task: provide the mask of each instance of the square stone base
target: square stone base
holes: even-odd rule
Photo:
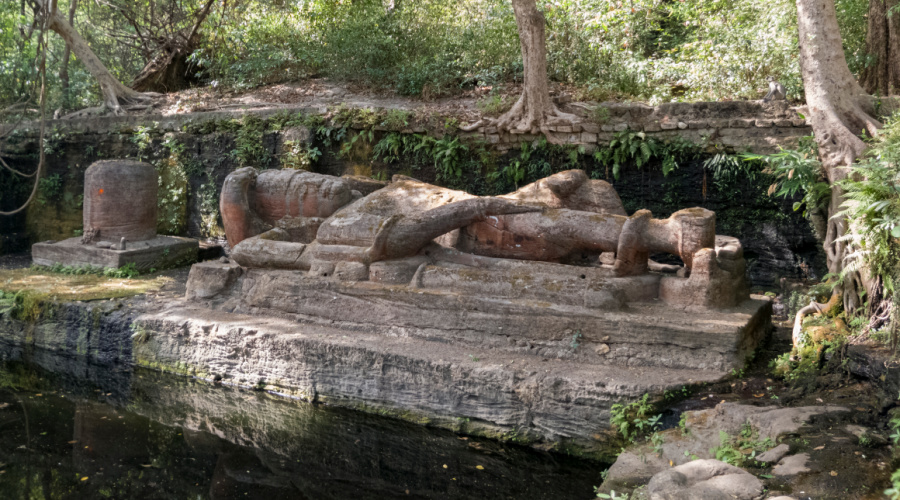
[[[34,264],[49,266],[59,263],[64,266],[77,267],[90,266],[108,268],[119,268],[134,262],[137,269],[144,272],[154,269],[164,269],[188,264],[196,261],[199,247],[198,240],[172,236],[158,236],[154,239],[134,242],[127,242],[125,251],[98,247],[93,244],[83,244],[78,237],[56,242],[37,243],[32,246],[32,257]]]

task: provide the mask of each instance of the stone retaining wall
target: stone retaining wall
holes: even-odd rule
[[[566,144],[584,145],[589,148],[607,146],[617,133],[627,130],[645,133],[649,136],[665,140],[677,137],[698,144],[706,144],[710,151],[769,153],[776,151],[778,146],[790,147],[796,145],[798,139],[812,134],[812,129],[801,108],[792,107],[786,102],[764,103],[760,101],[730,101],[726,102],[669,103],[653,107],[638,103],[603,103],[596,107],[579,103],[569,106],[585,117],[581,124],[550,127],[549,139]],[[280,113],[302,113],[306,115],[326,115],[329,109],[322,106],[287,106],[283,108],[273,108],[192,113],[179,115],[142,115],[110,116],[73,120],[52,120],[47,123],[48,130],[64,130],[67,134],[112,133],[150,125],[161,131],[180,131],[183,126],[217,120],[228,120],[250,115],[265,119]],[[488,124],[470,132],[458,132],[461,137],[471,140],[481,139],[501,151],[512,149],[522,142],[536,140],[538,135],[501,132]],[[443,134],[446,128],[414,120],[409,126],[398,131],[402,133],[422,133]],[[26,122],[17,127],[19,136],[37,136],[39,129],[38,122]],[[0,136],[9,131],[10,125],[0,125]],[[390,131],[385,126],[375,126],[375,131]]]
[[[602,106],[607,112],[593,112],[606,119],[569,126],[550,127],[552,138],[561,143],[603,146],[608,145],[617,132],[628,130],[645,133],[649,136],[665,140],[677,137],[698,144],[706,144],[710,150],[733,152],[749,151],[756,153],[767,153],[777,151],[779,145],[789,148],[796,145],[799,138],[813,134],[810,124],[797,109],[789,106],[786,102],[766,103],[759,101],[738,101],[732,102],[671,103],[653,107],[640,104],[611,104]],[[496,128],[488,126],[480,128],[468,137],[482,138],[502,149],[513,147],[520,142],[534,140],[537,136],[526,134],[519,135],[499,132]]]

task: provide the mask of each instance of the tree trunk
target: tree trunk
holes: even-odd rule
[[[199,43],[199,28],[208,16],[215,0],[209,0],[198,14],[192,27],[184,29],[171,35],[160,48],[157,56],[150,60],[132,82],[131,87],[136,90],[141,91],[172,92],[186,88],[195,80],[192,75],[194,66],[187,60]]]
[[[559,125],[571,123],[577,120],[577,116],[561,112],[550,99],[547,71],[547,54],[545,36],[545,17],[537,8],[534,0],[511,0],[517,24],[524,67],[524,85],[523,92],[516,104],[506,113],[498,119],[497,128],[508,129],[514,133],[535,133],[544,132],[550,139],[548,125]]]
[[[866,55],[875,58],[874,64],[863,69],[860,76],[860,82],[866,92],[883,96],[897,94],[900,89],[900,10],[895,10],[893,15],[888,15],[891,9],[898,8],[900,0],[869,0],[868,23],[866,42]]]
[[[838,240],[850,230],[847,220],[833,217],[839,211],[844,199],[843,193],[837,183],[849,175],[849,167],[866,149],[866,144],[857,134],[864,132],[873,135],[883,126],[875,117],[873,98],[866,94],[850,72],[843,50],[833,0],[797,0],[800,53],[800,63],[810,117],[826,176],[831,185],[832,193],[828,213],[828,224],[824,246],[830,273],[841,273],[848,250],[848,242]],[[861,305],[860,296],[872,284],[864,272],[846,275],[842,289],[844,309],[854,311]]]
[[[64,106],[68,105],[70,100],[69,92],[70,86],[68,68],[71,56],[71,48],[67,43],[65,48],[59,73],[64,101]],[[69,24],[74,27],[74,18],[77,6],[77,0],[71,0],[68,19]]]
[[[47,27],[62,37],[74,54],[85,66],[92,75],[99,83],[103,97],[104,106],[115,114],[124,114],[120,104],[150,99],[152,96],[135,91],[127,87],[118,81],[92,51],[87,43],[59,12],[55,7],[55,1],[54,6],[47,8],[48,16]]]

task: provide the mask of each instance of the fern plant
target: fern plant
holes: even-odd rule
[[[779,152],[771,155],[747,154],[739,155],[744,160],[750,162],[763,162],[766,166],[764,173],[774,176],[774,183],[769,187],[768,194],[788,198],[792,198],[801,193],[802,199],[792,205],[795,211],[803,211],[804,216],[808,216],[811,211],[819,210],[825,207],[831,194],[831,188],[824,176],[824,172],[818,157],[818,149],[812,135],[800,139],[799,146],[796,150],[780,148]]]
[[[900,190],[900,113],[888,121],[877,137],[873,138],[867,155],[852,166],[850,175],[837,184],[844,190],[845,201],[835,217],[844,217],[851,222],[851,229],[839,240],[849,243],[854,249],[844,260],[844,273],[855,271],[866,265],[873,276],[881,279],[887,292],[893,292],[900,265]]]
[[[660,150],[660,143],[654,139],[648,139],[644,133],[626,130],[616,134],[609,146],[596,152],[594,156],[597,161],[607,165],[612,164],[612,176],[618,180],[622,165],[632,161],[639,168],[648,163]]]

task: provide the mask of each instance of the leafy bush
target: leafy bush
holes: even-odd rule
[[[660,421],[661,415],[649,416],[654,407],[649,403],[649,395],[645,394],[641,399],[627,404],[621,404],[619,403],[612,405],[610,412],[610,424],[615,427],[625,440],[631,443],[635,442],[638,438],[650,435],[661,425]]]

